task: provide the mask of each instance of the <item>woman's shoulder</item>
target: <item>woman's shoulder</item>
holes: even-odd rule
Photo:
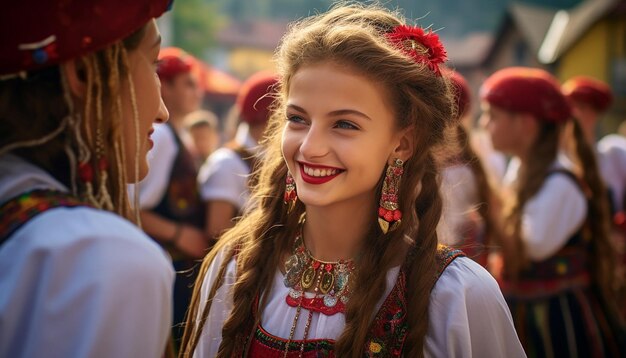
[[[36,216],[20,227],[6,244],[26,250],[33,250],[53,255],[59,253],[65,252],[74,254],[84,252],[105,260],[115,261],[124,264],[124,257],[133,256],[137,262],[147,264],[151,266],[170,266],[169,260],[163,250],[134,224],[115,214],[107,211],[84,206],[77,207],[59,207],[50,209]]]
[[[455,258],[446,266],[431,292],[429,312],[429,329],[425,342],[425,356],[432,357],[525,357],[524,351],[517,337],[509,310],[496,281],[483,267],[467,257],[461,256]]]
[[[485,299],[492,300],[494,292],[501,297],[500,290],[497,283],[491,274],[473,260],[464,256],[454,256],[456,251],[450,251],[446,254],[449,258],[450,262],[443,261],[440,265],[446,265],[441,270],[438,279],[433,288],[431,295],[431,300],[435,302],[442,301],[456,300],[470,304]]]

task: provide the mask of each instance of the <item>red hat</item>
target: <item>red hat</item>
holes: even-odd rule
[[[454,96],[458,109],[457,114],[457,118],[461,117],[469,110],[470,104],[471,92],[468,84],[465,78],[459,73],[453,70],[444,70],[444,75],[448,76],[452,83],[455,91]]]
[[[175,56],[169,55],[161,57],[159,55],[159,60],[157,68],[157,74],[161,80],[170,80],[179,74],[190,73],[193,67],[191,62],[188,57]]]
[[[547,72],[541,69],[518,67],[511,67],[496,72],[486,79],[481,88],[480,93],[481,99],[491,104],[513,112],[522,112],[529,113],[541,120],[558,123],[565,122],[570,118],[571,110],[561,91],[557,80]]]
[[[9,74],[37,69],[60,63],[105,48],[109,45],[128,36],[152,19],[159,16],[167,10],[172,0],[135,0],[131,1],[121,0],[37,0],[33,1],[8,1],[3,4],[0,14],[0,75]]]
[[[581,76],[577,76],[565,82],[562,87],[563,94],[569,99],[573,101],[578,101],[589,104],[599,112],[605,112],[610,106],[613,99],[611,89],[606,83],[589,77]]]
[[[267,122],[269,115],[269,108],[274,100],[274,96],[277,92],[276,86],[278,79],[275,74],[268,72],[260,72],[251,76],[248,80],[244,82],[239,92],[236,102],[237,107],[239,108],[242,120],[250,124],[261,124]]]

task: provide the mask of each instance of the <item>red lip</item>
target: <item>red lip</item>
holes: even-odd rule
[[[152,128],[148,133],[148,138],[149,148],[148,148],[149,150],[153,148],[154,144],[153,139],[152,141],[151,135],[153,134],[154,130],[154,128]]]
[[[333,167],[313,165],[306,163],[298,162],[302,178],[306,183],[311,184],[322,184],[328,182],[336,177],[345,170]],[[336,169],[337,173],[333,175],[322,177],[316,177],[308,175],[304,170],[305,165],[310,168],[331,169]]]

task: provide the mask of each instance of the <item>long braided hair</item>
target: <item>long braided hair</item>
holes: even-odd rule
[[[293,75],[302,67],[323,63],[333,63],[363,76],[384,88],[385,99],[395,111],[396,127],[400,129],[413,126],[416,146],[413,156],[406,161],[399,194],[403,220],[397,230],[383,234],[377,223],[377,213],[373,211],[360,259],[356,264],[356,279],[351,286],[352,292],[345,314],[345,328],[334,347],[337,357],[361,357],[363,353],[372,317],[386,284],[386,272],[392,265],[407,236],[412,239],[407,292],[409,332],[405,344],[407,356],[423,356],[424,336],[428,328],[428,312],[430,293],[435,278],[437,241],[436,227],[440,218],[442,205],[439,192],[438,163],[434,150],[445,142],[445,132],[454,110],[451,87],[447,79],[437,75],[425,65],[418,64],[385,40],[383,34],[404,23],[400,16],[378,7],[358,5],[343,5],[323,14],[306,19],[292,26],[284,38],[277,53],[280,82],[280,94],[275,103],[276,107],[266,131],[266,152],[258,173],[258,184],[252,191],[257,205],[230,230],[225,233],[204,260],[193,295],[180,356],[192,356],[217,290],[223,284],[226,267],[236,250],[236,282],[232,288],[233,308],[223,325],[218,357],[230,357],[234,350],[253,332],[246,332],[254,299],[271,290],[274,271],[284,264],[281,260],[291,250],[298,228],[298,221],[305,208],[299,200],[289,215],[283,201],[287,168],[281,153],[281,137],[285,122],[287,92]],[[201,301],[202,283],[209,267],[219,254],[225,256],[206,300]],[[265,303],[261,301],[255,323],[260,319]],[[379,195],[382,189],[383,171],[377,189]]]
[[[127,54],[138,47],[145,32],[145,25],[126,38],[102,50],[88,54],[76,60],[86,87],[84,102],[78,109],[67,87],[66,78],[60,65],[29,72],[26,78],[14,78],[0,81],[0,153],[13,153],[41,167],[70,189],[72,193],[96,207],[115,212],[131,220],[135,219],[129,203],[126,185],[128,179],[135,176],[125,170],[126,152],[132,153],[135,148],[124,148],[122,137],[122,121],[132,119],[124,119],[122,113],[121,94],[123,86],[132,86]],[[80,179],[78,168],[83,161],[94,173],[92,182],[87,183]],[[105,171],[101,171],[101,159],[105,159],[109,166]]]

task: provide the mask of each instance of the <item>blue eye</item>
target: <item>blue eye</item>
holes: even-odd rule
[[[306,124],[306,122],[302,117],[295,115],[287,115],[286,120],[290,122],[302,124]]]
[[[342,121],[338,121],[335,125],[336,128],[343,129],[357,130],[359,129],[357,126],[350,122],[349,121],[341,120]]]

